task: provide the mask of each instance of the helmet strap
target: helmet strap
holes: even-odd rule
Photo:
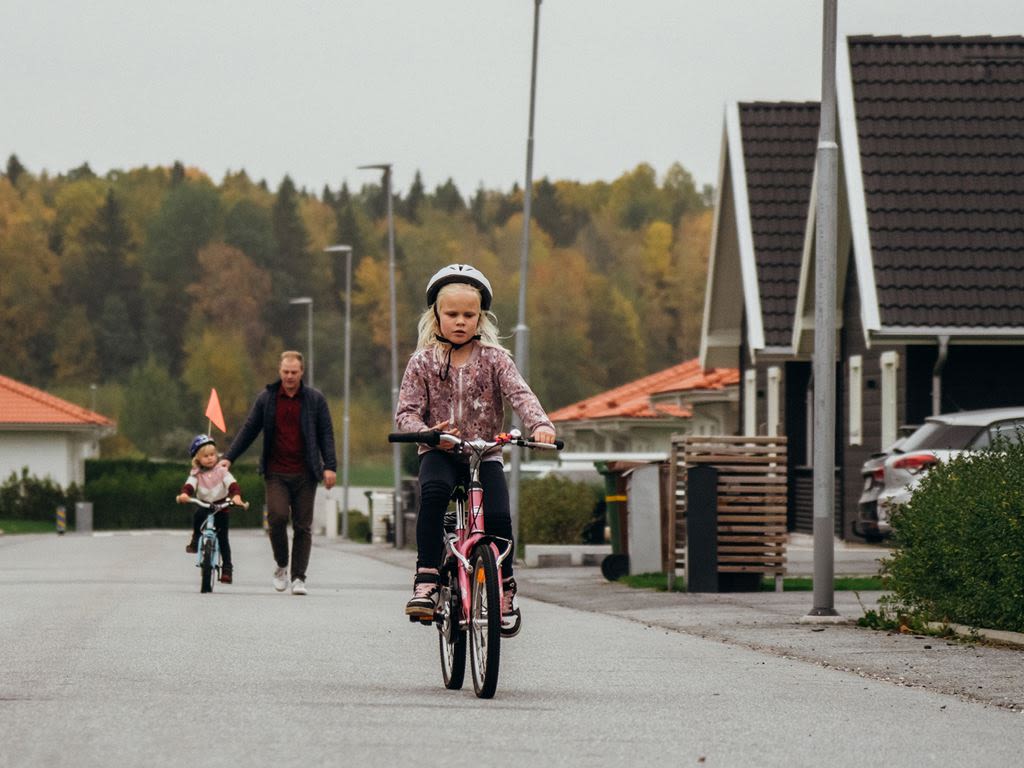
[[[450,371],[451,359],[453,351],[458,350],[474,341],[478,341],[482,338],[480,334],[475,335],[465,342],[457,344],[438,334],[435,334],[435,339],[440,343],[449,345],[449,349],[446,352],[443,366],[439,368],[438,372],[439,378],[443,381],[447,380]]]

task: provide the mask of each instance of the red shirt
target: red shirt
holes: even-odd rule
[[[268,472],[283,474],[301,474],[307,471],[304,454],[304,449],[300,426],[301,402],[301,387],[294,396],[287,396],[283,387],[279,387],[276,402],[273,445],[268,463]]]

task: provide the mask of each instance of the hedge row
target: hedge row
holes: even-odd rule
[[[176,504],[174,500],[189,473],[189,464],[126,459],[106,460],[86,461],[86,482],[83,490],[73,486],[64,491],[50,481],[29,477],[25,469],[21,476],[13,475],[0,487],[0,518],[50,521],[54,520],[57,507],[63,505],[67,513],[69,527],[74,527],[74,503],[85,499],[93,504],[93,528],[98,530],[156,528],[186,528],[191,521],[194,508]],[[601,491],[599,487],[552,475],[545,478],[524,480],[521,494],[520,541],[527,543],[579,543],[587,540],[588,530],[598,528],[603,532]],[[255,465],[236,465],[231,468],[250,506],[248,510],[232,510],[232,527],[261,527],[264,502],[264,485]],[[359,514],[350,517],[351,537],[358,540],[369,535],[369,521]]]

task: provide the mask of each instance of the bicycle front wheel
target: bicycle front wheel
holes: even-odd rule
[[[462,606],[458,588],[458,574],[455,568],[461,567],[457,565],[446,570],[443,576],[439,599],[440,620],[438,624],[440,657],[445,688],[452,690],[461,689],[464,680],[466,661],[466,631],[460,628]]]
[[[208,593],[213,591],[214,553],[214,549],[213,542],[209,539],[203,539],[202,544],[201,573],[201,593]]]
[[[472,561],[470,627],[470,650],[472,674],[476,695],[481,698],[492,698],[497,686],[500,656],[501,609],[499,595],[499,574],[493,551],[489,545],[481,544],[474,551]]]

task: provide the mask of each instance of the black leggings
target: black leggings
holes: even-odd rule
[[[443,545],[443,518],[453,490],[460,478],[468,480],[468,466],[465,461],[444,451],[432,450],[421,455],[419,472],[420,504],[417,520],[417,566],[421,568],[436,568],[440,567]],[[480,478],[484,493],[484,508],[485,528],[489,534],[513,540],[508,490],[502,463],[498,461],[483,461],[480,467]],[[512,577],[513,554],[502,562],[501,569],[504,578]]]
[[[225,569],[232,569],[232,562],[229,538],[229,513],[223,510],[215,513],[214,518],[222,564]],[[193,542],[198,543],[201,528],[208,515],[208,511],[201,508],[195,512],[193,522]]]

